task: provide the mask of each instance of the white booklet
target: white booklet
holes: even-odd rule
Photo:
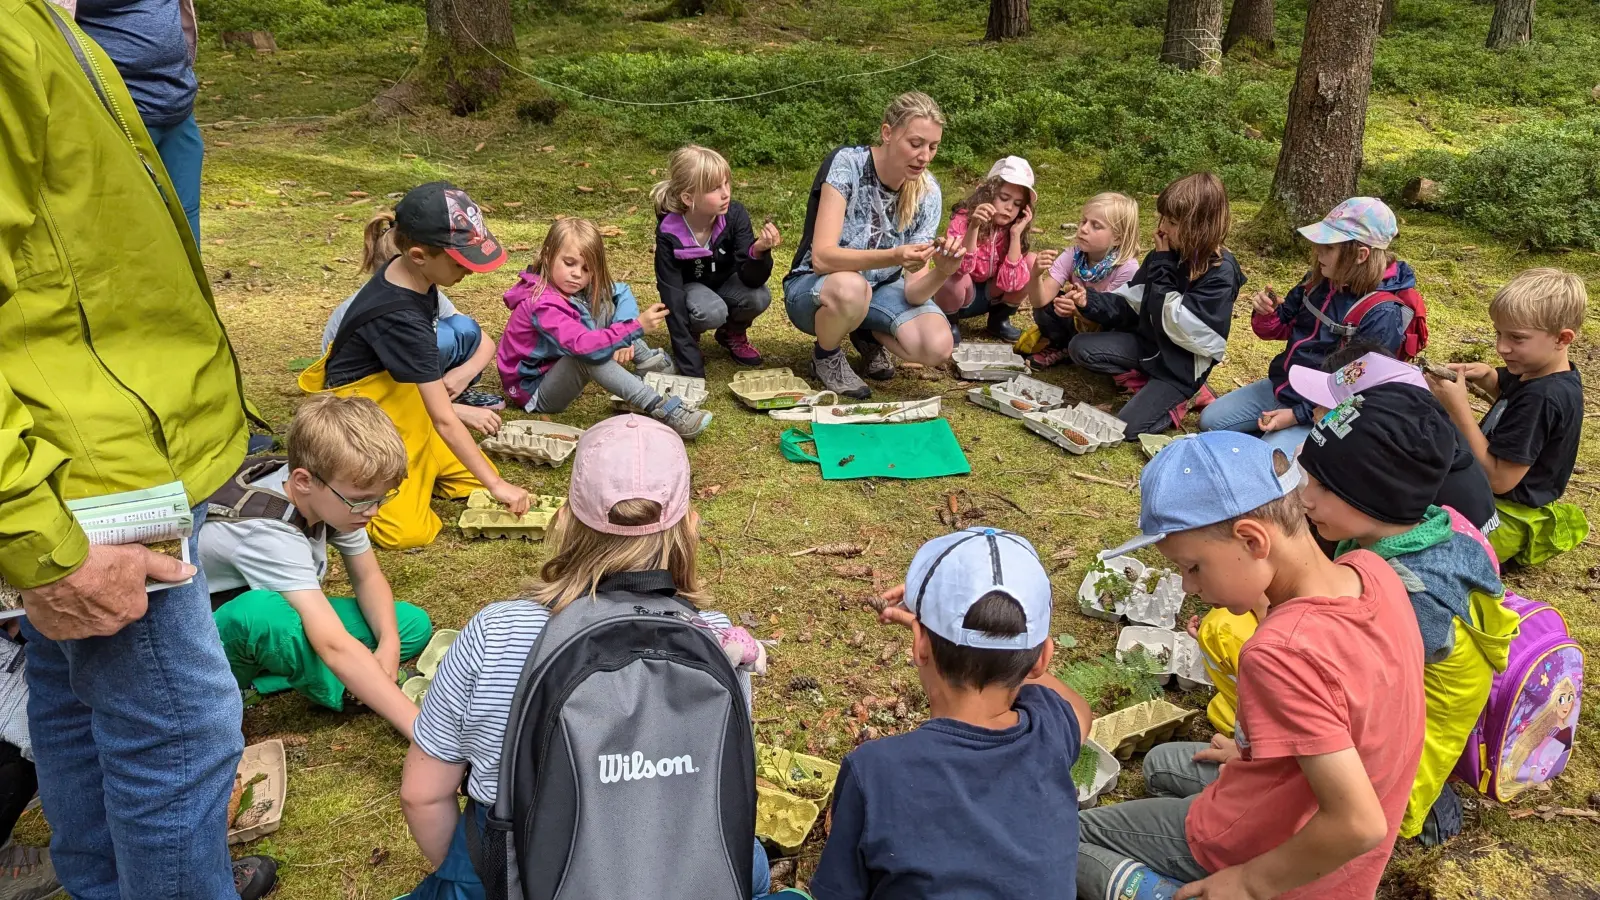
[[[193,533],[193,515],[181,481],[150,488],[68,501],[67,505],[79,522],[91,544],[109,545],[141,543],[192,565],[188,539]],[[0,579],[0,621],[24,615],[20,592]],[[147,593],[193,582],[191,578],[171,583],[149,582],[146,587]]]

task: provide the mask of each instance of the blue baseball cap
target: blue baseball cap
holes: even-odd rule
[[[1030,650],[1049,638],[1052,596],[1050,580],[1034,547],[1024,537],[998,528],[973,527],[931,539],[916,552],[907,574],[904,604],[927,629],[956,645],[999,650]],[[1026,632],[1011,636],[992,636],[963,626],[969,609],[990,592],[1000,592],[1019,602],[1026,618]]]
[[[1273,447],[1253,435],[1228,431],[1216,431],[1185,437],[1161,449],[1141,473],[1141,535],[1099,556],[1107,560],[1154,544],[1174,533],[1201,528],[1237,517],[1289,494],[1302,483],[1302,469],[1294,462],[1281,477],[1275,471]]]

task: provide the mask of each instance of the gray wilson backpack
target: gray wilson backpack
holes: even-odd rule
[[[480,833],[472,800],[467,811],[469,853],[490,900],[598,900],[650,896],[699,900],[749,900],[752,895],[752,855],[756,804],[753,730],[737,675],[710,629],[692,623],[697,613],[686,601],[666,594],[608,591],[574,602],[550,619],[523,668],[505,732],[496,800]]]

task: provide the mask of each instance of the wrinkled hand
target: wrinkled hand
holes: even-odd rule
[[[613,354],[613,360],[618,363],[625,365],[632,362],[634,358],[634,348],[630,345],[618,349]]]
[[[768,252],[781,244],[781,235],[776,225],[769,221],[765,223],[759,235],[750,250],[750,256],[758,256]]]
[[[463,404],[454,404],[453,408],[461,422],[469,428],[485,435],[494,435],[501,429],[502,420],[496,411],[484,408],[468,406]]]
[[[1258,316],[1263,316],[1274,312],[1283,301],[1269,285],[1262,290],[1256,292],[1253,297],[1253,313]]]
[[[1049,273],[1062,251],[1056,250],[1043,250],[1036,255],[1032,270],[1032,276],[1042,278]]]
[[[1027,231],[1034,217],[1034,212],[1032,208],[1025,206],[1018,215],[1017,219],[1011,226],[1010,230],[1012,235],[1019,237],[1027,233]]]
[[[653,304],[641,314],[638,320],[645,331],[654,331],[659,329],[668,316],[669,312],[665,304],[658,302]]]
[[[180,582],[195,575],[195,567],[139,544],[117,546],[91,545],[85,562],[73,573],[52,583],[21,592],[25,611],[31,623],[44,636],[53,640],[72,640],[113,635],[129,624],[143,617],[148,609],[147,579],[163,582]]]
[[[884,592],[880,597],[888,603],[879,614],[879,623],[886,625],[898,625],[910,627],[915,620],[915,615],[903,605],[905,593],[905,587],[903,583]]]
[[[1240,754],[1235,740],[1220,734],[1214,734],[1208,748],[1198,751],[1193,757],[1194,762],[1211,762],[1219,765],[1225,765],[1240,758]]]
[[[446,390],[449,398],[453,400],[463,393],[470,384],[475,373],[464,370],[464,367],[458,367],[445,373],[441,379]]]
[[[1190,900],[1195,897],[1199,900],[1268,900],[1270,894],[1256,892],[1248,883],[1241,866],[1233,866],[1224,869],[1200,881],[1184,885],[1175,896],[1175,900]]]
[[[996,211],[994,205],[990,203],[981,203],[969,213],[969,221],[979,226],[984,226],[990,224]],[[977,229],[969,227],[969,233],[975,233]]]
[[[1258,419],[1258,427],[1261,432],[1266,433],[1286,429],[1299,424],[1294,411],[1287,409],[1277,409],[1263,412]]]
[[[531,504],[529,492],[502,479],[497,483],[489,488],[492,498],[505,505],[512,514],[520,516],[527,512]]]

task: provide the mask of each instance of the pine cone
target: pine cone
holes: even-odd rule
[[[794,693],[808,692],[815,690],[820,690],[820,683],[816,678],[809,676],[797,676],[790,681],[788,687],[789,692]]]

